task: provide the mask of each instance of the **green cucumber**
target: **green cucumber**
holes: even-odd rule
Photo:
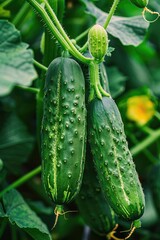
[[[126,220],[134,220],[139,219],[142,215],[144,211],[144,204],[145,206],[144,196],[132,158],[131,154],[129,150],[124,131],[124,127],[122,121],[119,111],[114,101],[111,97],[103,97],[102,100],[94,99],[89,103],[88,118],[88,123],[89,139],[93,156],[94,161],[100,182],[101,187],[109,203],[113,209],[115,213]]]
[[[105,235],[105,236],[110,232],[112,231],[115,226],[116,222],[115,221],[115,215],[113,211],[104,197],[100,186],[96,174],[97,176],[93,163],[93,159],[89,148],[87,146],[87,151],[85,168],[84,173],[81,189],[76,199],[76,202],[80,213],[86,225],[87,224],[91,229],[91,230],[100,235]]]
[[[150,185],[151,191],[153,198],[154,204],[158,214],[159,214],[160,217],[160,162],[158,163],[153,167],[151,172],[150,175]]]
[[[85,141],[86,129],[86,119],[85,96],[85,83],[82,71],[78,63],[72,59],[68,58],[60,57],[52,61],[48,69],[46,79],[44,95],[42,130],[41,148],[42,150],[42,178],[46,191],[55,204],[60,205],[71,202],[79,191],[81,184],[84,167]]]
[[[88,35],[88,39],[89,51],[90,53],[98,63],[102,62],[103,61],[105,56],[107,52],[108,46],[108,35],[106,31],[101,25],[97,24],[90,29]]]
[[[148,1],[150,0],[130,0],[134,5],[140,8],[144,8],[148,5]]]

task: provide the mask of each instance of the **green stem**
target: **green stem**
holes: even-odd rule
[[[8,0],[4,1],[4,2],[0,4],[1,7],[3,8],[10,4],[12,1],[13,0]]]
[[[69,50],[72,54],[73,53],[72,48],[71,50],[67,42],[66,41],[61,35],[55,26],[45,10],[44,7],[34,0],[27,0],[31,5],[39,14],[44,21],[46,25],[51,32],[57,39],[64,48]]]
[[[29,92],[37,94],[39,91],[39,89],[35,88],[29,87],[18,85],[15,86],[15,87],[26,91]]]
[[[58,0],[47,0],[49,4],[53,10],[56,14],[57,16],[58,10]]]
[[[89,101],[91,101],[96,97],[100,99],[102,99],[102,97],[100,91],[99,91],[97,82],[99,81],[99,68],[98,64],[93,61],[94,62],[91,62],[89,66],[90,80],[90,90]]]
[[[25,16],[26,18],[26,16],[30,10],[30,9],[29,5],[25,2],[22,6],[21,8],[15,16],[15,17],[12,22],[16,27],[17,28],[18,28],[22,25],[24,18]]]
[[[81,61],[85,63],[88,63],[92,60],[89,58],[87,58],[82,55],[74,45],[64,30],[58,19],[56,15],[46,0],[44,0],[46,8],[48,12],[56,27],[56,29],[60,35],[62,39],[63,36],[63,38],[67,44],[69,48],[65,50],[69,50],[72,54],[73,55]],[[57,38],[59,42],[60,42],[58,38]]]
[[[82,52],[82,53],[86,51],[88,47],[88,41],[80,48],[80,52]]]
[[[51,62],[52,61],[57,57],[58,47],[57,43],[55,38],[53,38],[47,28],[48,27],[45,27],[44,42],[44,51],[43,60],[43,64],[48,67]],[[43,97],[44,93],[45,77],[46,72],[42,71],[41,75],[39,79],[38,86],[39,84],[39,92],[37,95],[37,106],[36,110],[37,116],[37,140],[39,149],[40,151],[40,142],[41,136],[40,138],[41,129],[41,125],[43,114]],[[57,14],[58,8],[59,5],[58,0],[48,0],[51,8],[55,11],[56,15]],[[41,68],[43,71],[42,66],[37,64],[37,67],[41,67]],[[45,69],[47,70],[46,66]]]
[[[89,28],[83,32],[78,36],[75,38],[75,41],[78,42],[79,41],[88,34],[90,28]]]
[[[33,59],[33,62],[35,66],[36,66],[43,71],[45,71],[46,72],[48,68],[42,64],[37,61]]]
[[[150,128],[146,126],[145,126],[141,128],[142,131],[146,133],[151,134],[155,131]]]
[[[10,225],[11,231],[11,237],[12,235],[11,239],[13,240],[17,240],[17,233],[16,226],[14,225]]]
[[[2,239],[2,237],[8,222],[7,218],[4,218],[2,221],[0,228],[0,239]]]
[[[113,16],[116,9],[118,5],[120,0],[114,0],[114,1],[108,15],[106,20],[103,26],[106,30],[108,26],[112,17]]]
[[[135,156],[145,149],[158,139],[160,136],[160,129],[157,130],[151,134],[151,135],[146,138],[141,142],[137,145],[133,147],[132,146],[131,153]]]
[[[143,149],[143,152],[148,159],[149,159],[152,164],[153,162],[153,164],[157,162],[156,158],[155,158],[149,150],[145,149]],[[139,142],[135,136],[136,135],[130,134],[128,134],[131,140],[134,144],[138,144],[138,142]]]
[[[93,100],[96,96],[98,99],[102,99],[102,96],[110,97],[110,93],[109,95],[102,87],[100,83],[99,66],[99,65],[96,61],[92,61],[89,66],[90,76],[90,90],[89,101]]]
[[[41,172],[41,166],[38,166],[38,167],[34,169],[28,173],[26,174],[22,177],[17,180],[8,186],[3,190],[0,192],[0,198],[7,192],[14,188],[16,188],[20,186],[33,177]]]
[[[58,14],[57,15],[60,22],[62,22],[63,16],[64,16],[65,6],[65,0],[58,0]]]
[[[155,113],[155,117],[160,121],[160,114],[157,110]]]
[[[58,48],[58,44],[57,46],[56,40],[54,37],[53,39],[47,28],[46,26],[45,28],[45,33],[44,37],[45,35],[44,45],[44,49],[43,64],[46,66],[48,66],[55,57],[56,59]],[[54,10],[55,14],[57,14],[58,6],[58,1],[56,0],[48,0],[48,5],[49,3],[50,8]],[[44,84],[42,84],[42,88],[43,86]],[[44,83],[44,81],[42,82]]]

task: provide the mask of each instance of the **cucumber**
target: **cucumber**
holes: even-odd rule
[[[97,175],[93,164],[93,160],[89,147],[87,147],[86,161],[83,179],[81,189],[76,199],[76,201],[80,214],[82,217],[84,221],[91,229],[93,231],[99,235],[105,235],[105,236],[110,232],[112,231],[115,226],[116,222],[115,221],[115,215],[113,211],[104,197],[100,186],[96,175]]]
[[[144,196],[132,158],[131,154],[129,150],[124,131],[124,127],[122,121],[119,111],[114,101],[111,97],[103,97],[102,100],[96,99],[92,100],[89,104],[88,115],[88,123],[89,139],[93,156],[94,161],[100,182],[101,187],[104,193],[104,195],[113,209],[115,213],[125,220],[134,220],[139,219],[142,215],[144,211],[144,204],[145,206]]]
[[[101,25],[97,24],[96,24],[89,30],[88,37],[88,41],[89,51],[90,53],[98,63],[102,62],[104,60],[104,56],[106,55],[108,47],[108,35],[106,31]]]
[[[42,130],[41,146],[42,152],[42,178],[47,193],[56,205],[62,205],[71,201],[72,201],[79,191],[80,189],[84,167],[85,143],[86,127],[85,89],[85,83],[83,74],[79,64],[75,61],[69,58],[59,57],[52,61],[48,69],[46,79],[44,95]]]
[[[150,0],[130,0],[134,5],[140,8],[144,8],[148,5],[148,1]]]
[[[158,214],[159,214],[160,217],[160,162],[156,164],[152,169],[150,175],[150,184],[151,192],[153,197],[153,201]]]

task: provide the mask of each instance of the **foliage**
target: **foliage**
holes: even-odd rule
[[[113,1],[75,0],[48,0],[63,27],[59,40],[53,33],[53,28],[49,28],[42,16],[33,6],[30,0],[17,1],[7,0],[0,0],[0,120],[1,127],[0,134],[0,239],[22,240],[29,239],[60,239],[93,239],[107,239],[93,233],[84,223],[80,214],[73,212],[59,217],[56,227],[52,230],[55,219],[54,210],[55,206],[48,198],[41,183],[40,168],[41,160],[39,142],[43,92],[46,70],[53,59],[61,54],[67,45],[71,56],[79,62],[88,81],[89,75],[87,65],[90,61],[87,51],[87,36],[89,28],[95,24],[106,25],[109,41],[109,49],[103,63],[105,72],[103,74],[108,82],[111,95],[115,100],[121,113],[129,146],[144,190],[146,201],[145,212],[141,219],[142,227],[136,231],[131,239],[155,240],[159,239],[160,231],[159,223],[160,217],[155,207],[152,195],[152,190],[150,182],[154,166],[160,162],[160,149],[159,145],[160,131],[159,123],[160,119],[160,107],[159,103],[160,93],[160,35],[158,30],[160,26],[160,20],[150,24],[142,18],[142,10],[133,5],[129,0],[120,0],[110,22],[105,22],[108,18]],[[126,237],[119,232],[130,228],[130,224],[118,218],[119,226],[116,237]],[[149,2],[147,7],[154,11],[160,12],[160,4],[158,0],[154,0]],[[66,211],[78,211],[75,201],[65,207]],[[132,108],[132,114],[127,113],[127,107]],[[63,31],[69,36],[68,44]],[[129,102],[134,99],[135,108]],[[138,114],[143,105],[143,114]],[[152,111],[148,113],[148,105]],[[45,35],[45,41],[41,40]],[[79,56],[75,49],[75,48],[79,51]]]

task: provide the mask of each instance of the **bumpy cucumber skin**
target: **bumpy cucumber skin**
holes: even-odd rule
[[[151,175],[150,178],[150,185],[152,194],[155,207],[160,217],[160,162],[156,164],[153,168],[150,174]]]
[[[148,5],[148,0],[130,0],[134,5],[140,8],[144,8],[145,7]]]
[[[44,98],[44,104],[43,109],[44,113],[42,123],[42,137],[41,141],[42,157],[42,178],[46,191],[55,204],[61,205],[70,202],[76,195],[79,191],[82,180],[82,178],[84,167],[85,142],[86,128],[86,119],[85,96],[85,83],[83,74],[79,65],[72,59],[59,57],[53,60],[48,69],[46,79]]]
[[[87,146],[87,151],[85,168],[84,173],[81,189],[76,199],[76,202],[79,209],[79,211],[84,221],[92,230],[93,231],[99,235],[105,235],[111,231],[112,231],[115,226],[116,222],[115,221],[115,215],[113,211],[104,197],[100,186],[97,178],[97,174],[93,164],[93,160],[92,155],[89,148]]]
[[[129,150],[124,131],[124,127],[122,121],[119,111],[113,99],[107,97],[103,97],[102,100],[95,99],[90,103],[89,107],[88,118],[89,138],[94,161],[102,189],[109,202],[115,213],[126,220],[135,220],[141,217],[144,211],[144,204],[145,206],[144,196],[132,158],[131,154]]]
[[[88,37],[89,50],[92,56],[99,62],[103,61],[103,59],[107,52],[108,46],[108,36],[106,31],[101,25],[97,24],[91,28],[89,32]]]

